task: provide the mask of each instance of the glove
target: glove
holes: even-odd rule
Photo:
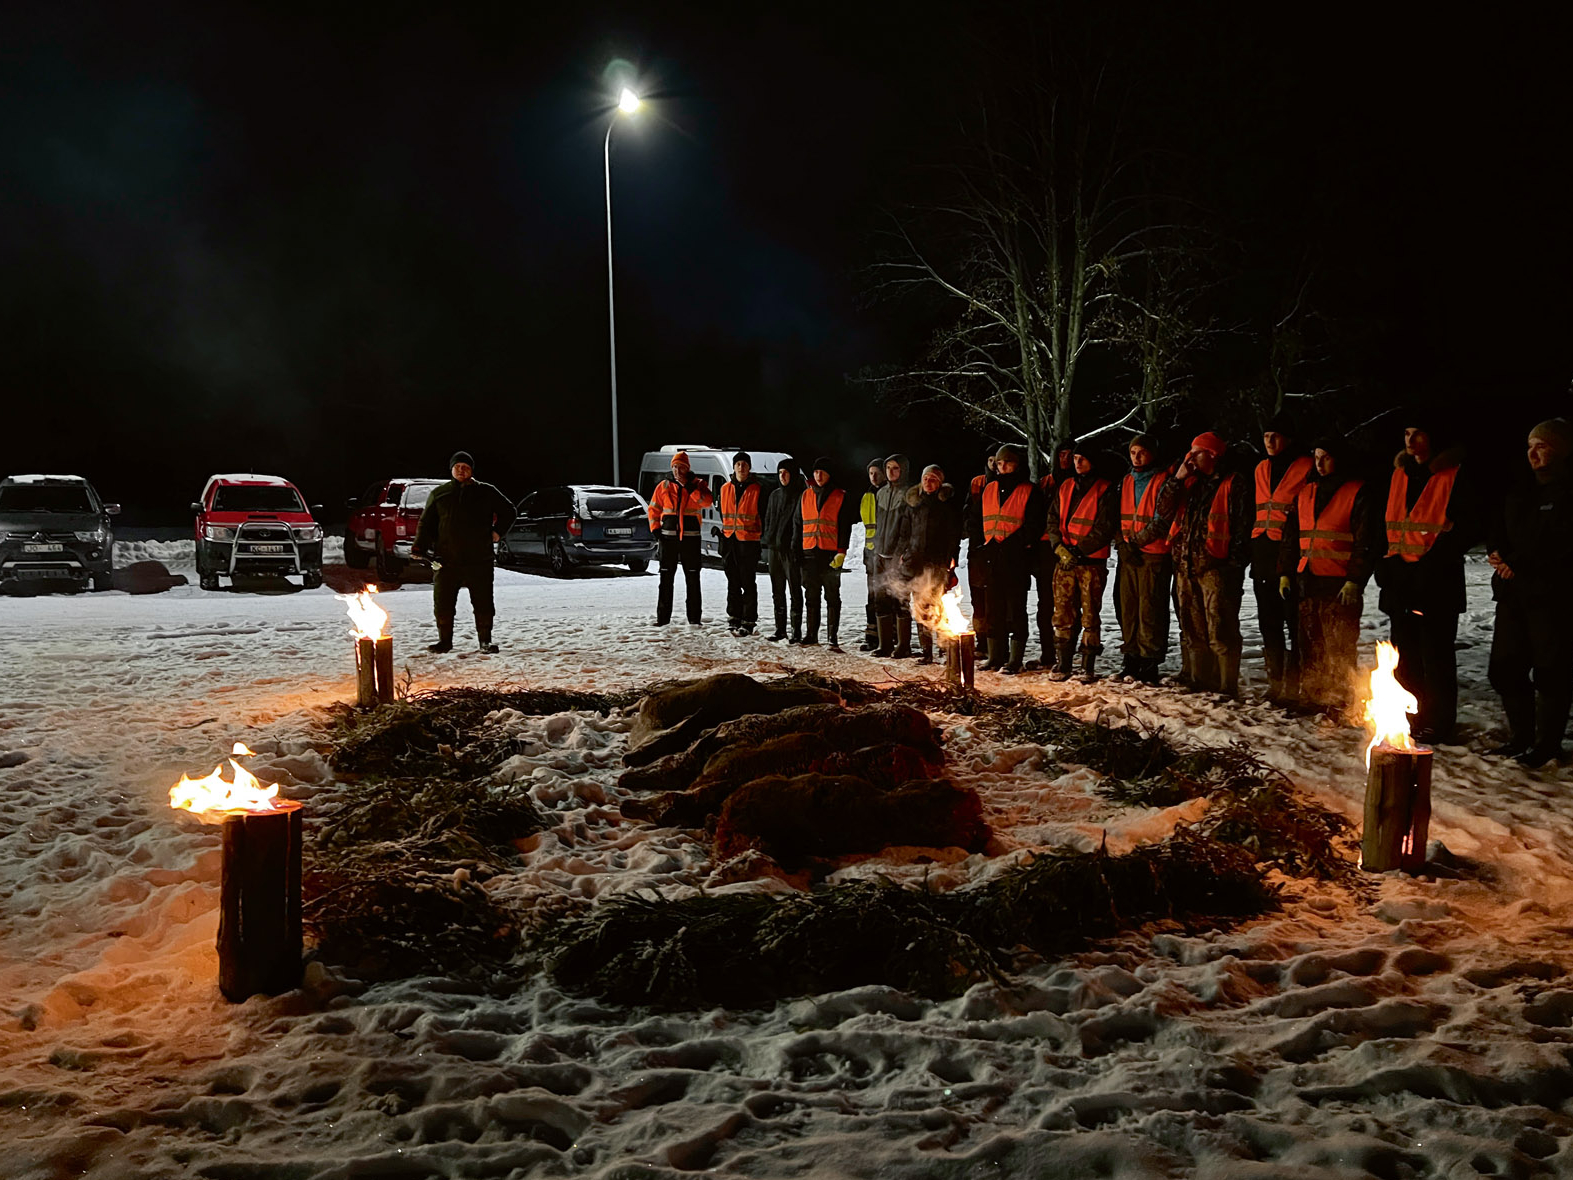
[[[1074,552],[1063,543],[1055,547],[1055,553],[1061,566],[1069,568],[1074,565],[1076,560],[1076,556]]]
[[[1354,581],[1346,581],[1337,593],[1337,602],[1344,607],[1355,607],[1361,600],[1361,589]]]
[[[1291,575],[1282,575],[1279,580],[1279,588],[1280,598],[1287,600],[1292,596],[1293,583]]]
[[[844,552],[838,552],[829,565],[831,569],[840,570],[844,565],[846,556]]]

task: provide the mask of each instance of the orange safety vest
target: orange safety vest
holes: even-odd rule
[[[1416,562],[1429,551],[1444,530],[1447,522],[1447,506],[1459,470],[1456,466],[1443,471],[1433,473],[1412,508],[1407,508],[1407,471],[1401,467],[1393,472],[1386,511],[1387,556],[1397,556],[1407,562]]]
[[[1136,536],[1151,524],[1156,515],[1156,504],[1158,489],[1169,476],[1167,471],[1159,470],[1149,480],[1139,504],[1135,500],[1133,475],[1127,475],[1122,482],[1120,513],[1122,535],[1127,542],[1133,542]],[[1141,552],[1151,554],[1166,554],[1170,548],[1170,538],[1161,537],[1142,546]]]
[[[1214,559],[1225,559],[1228,554],[1230,540],[1229,499],[1235,474],[1231,474],[1224,479],[1215,493],[1209,507],[1205,540],[1205,551]]]
[[[1255,498],[1256,514],[1252,534],[1253,538],[1265,535],[1270,540],[1281,541],[1283,527],[1296,504],[1297,497],[1312,473],[1313,461],[1310,456],[1303,456],[1291,462],[1276,489],[1271,487],[1271,461],[1264,459],[1257,466],[1255,473]]]
[[[973,477],[970,486],[970,495],[975,496],[980,494],[990,477],[986,472]]]
[[[688,521],[692,519],[696,532],[701,510],[714,502],[708,486],[702,482],[698,488],[691,491],[684,488],[674,480],[668,478],[659,483],[648,505],[648,516],[652,533],[658,532],[682,538],[686,535]]]
[[[1069,546],[1077,543],[1089,535],[1096,520],[1098,506],[1103,495],[1111,485],[1109,480],[1100,478],[1095,480],[1073,509],[1072,504],[1075,488],[1074,480],[1067,480],[1059,486],[1059,516],[1062,540]],[[1109,556],[1110,546],[1106,543],[1098,552],[1084,555],[1089,559],[1104,559]]]
[[[814,487],[809,487],[803,492],[800,502],[800,511],[802,518],[802,544],[804,550],[822,549],[832,551],[840,551],[838,540],[838,527],[840,512],[844,499],[844,492],[839,488],[831,491],[826,497],[822,505],[817,502]]]
[[[1346,577],[1354,554],[1354,536],[1352,526],[1352,510],[1356,495],[1364,484],[1360,479],[1350,479],[1340,486],[1319,516],[1315,512],[1315,484],[1308,484],[1301,489],[1298,499],[1299,551],[1298,570],[1320,576]]]
[[[723,534],[744,541],[759,541],[762,536],[762,521],[759,511],[760,485],[753,480],[744,485],[742,496],[739,502],[736,481],[729,480],[722,486],[720,507]]]
[[[1027,502],[1033,489],[1031,482],[1024,480],[1012,492],[1002,507],[1000,503],[998,481],[992,481],[985,487],[983,499],[982,524],[985,543],[1004,541],[1023,526]]]

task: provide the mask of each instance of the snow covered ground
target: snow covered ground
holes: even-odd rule
[[[982,985],[957,1000],[931,1003],[878,987],[788,1001],[766,1011],[650,1014],[565,995],[540,980],[515,995],[482,994],[437,978],[364,987],[312,967],[302,992],[230,1006],[215,989],[218,834],[170,811],[166,791],[182,772],[207,773],[238,739],[260,752],[252,769],[307,803],[332,777],[314,747],[320,706],[354,695],[347,621],[332,592],[108,594],[0,599],[0,1169],[11,1180],[65,1177],[660,1177],[700,1170],[745,1177],[1433,1177],[1573,1175],[1573,989],[1564,982],[1573,931],[1573,832],[1566,769],[1532,774],[1482,755],[1500,716],[1484,677],[1491,615],[1483,567],[1472,567],[1471,609],[1460,629],[1464,740],[1437,758],[1432,836],[1483,867],[1450,879],[1372,878],[1368,897],[1291,881],[1285,909],[1218,936],[1151,929],[1041,969],[1008,990]],[[656,578],[608,571],[567,580],[498,571],[498,656],[464,652],[473,635],[461,607],[458,653],[430,657],[429,586],[386,593],[399,664],[422,686],[505,683],[617,690],[663,676],[816,668],[878,681],[926,674],[912,664],[734,638],[713,621],[724,596],[720,573],[704,571],[707,626],[651,628]],[[697,834],[621,821],[615,778],[630,719],[578,713],[498,719],[528,741],[504,770],[554,817],[518,872],[487,885],[523,896],[779,886],[774,880],[725,885]],[[954,779],[978,787],[997,837],[988,855],[862,861],[841,871],[958,885],[992,872],[1029,847],[1123,845],[1160,836],[1195,809],[1117,811],[1093,793],[1094,771],[1058,765],[1037,746],[1004,746],[943,717]],[[980,687],[1029,692],[1089,719],[1101,711],[1211,742],[1243,738],[1314,796],[1357,819],[1363,785],[1360,731],[1285,716],[1258,702],[1225,706],[1167,689],[980,676]],[[191,574],[189,542],[126,545],[119,563],[151,557]],[[855,559],[845,581],[846,641],[859,633],[864,589]],[[1260,695],[1261,661],[1247,651],[1248,696]],[[1385,632],[1371,605],[1365,645]]]

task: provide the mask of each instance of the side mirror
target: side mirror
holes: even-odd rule
[[[345,500],[345,506],[352,509],[357,507],[359,502],[357,497],[351,497]]]
[[[120,514],[122,510],[121,504],[116,503],[112,503],[103,505],[105,513],[110,516],[115,516]]]
[[[320,516],[324,510],[324,504],[317,504],[309,505],[309,512],[314,516]]]
[[[202,503],[194,501],[190,505],[190,509],[193,514],[200,515],[203,510]]]

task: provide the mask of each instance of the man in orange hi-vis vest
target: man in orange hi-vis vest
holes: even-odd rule
[[[1294,643],[1296,616],[1293,598],[1285,600],[1279,593],[1279,561],[1284,526],[1295,508],[1300,491],[1312,475],[1312,458],[1296,447],[1296,432],[1287,415],[1279,414],[1268,420],[1263,429],[1263,444],[1266,455],[1255,467],[1253,484],[1255,513],[1251,533],[1251,573],[1268,681],[1268,700],[1287,704],[1295,700],[1299,657]]]
[[[1342,439],[1320,439],[1313,450],[1314,473],[1297,495],[1295,507],[1284,523],[1279,558],[1279,595],[1284,602],[1296,602],[1296,649],[1300,656],[1298,703],[1302,708],[1331,714],[1337,721],[1356,696],[1359,630],[1363,604],[1362,592],[1384,543],[1376,499],[1364,481],[1352,474],[1353,466]]]
[[[1385,512],[1386,552],[1374,571],[1380,590],[1378,609],[1390,616],[1392,641],[1399,652],[1398,680],[1417,697],[1418,711],[1412,723],[1417,740],[1446,744],[1453,741],[1457,707],[1456,641],[1458,617],[1466,607],[1464,553],[1484,538],[1480,515],[1461,469],[1463,448],[1446,446],[1440,423],[1425,411],[1411,409],[1404,414],[1404,449],[1397,454],[1387,490]]]
[[[1180,484],[1158,460],[1159,446],[1153,435],[1137,434],[1127,445],[1130,469],[1119,485],[1119,530],[1116,542],[1118,557],[1115,592],[1116,612],[1122,635],[1123,677],[1155,685],[1168,648],[1172,573],[1170,534],[1179,501]]]
[[[688,623],[698,626],[701,622],[700,549],[700,512],[715,501],[705,479],[693,476],[687,451],[679,450],[672,455],[670,476],[658,484],[649,502],[648,513],[652,533],[659,537],[659,577],[656,625],[669,625],[673,606],[673,590],[676,568],[681,564],[685,577],[685,603]]]
[[[997,475],[985,485],[981,502],[982,555],[988,566],[990,640],[988,661],[983,670],[1013,675],[1022,671],[1028,630],[1027,603],[1033,548],[1042,530],[1043,496],[1028,475],[1025,448],[1007,443],[996,454]]]
[[[751,455],[740,450],[734,456],[732,477],[722,486],[720,500],[722,527],[720,548],[727,585],[727,609],[729,629],[734,636],[742,637],[754,633],[758,619],[757,570],[761,553],[765,492],[759,480],[752,474]]]
[[[1037,622],[1043,654],[1041,666],[1053,666],[1052,678],[1063,681],[1071,676],[1079,631],[1082,675],[1089,680],[1094,677],[1097,654],[1102,650],[1100,620],[1111,542],[1118,528],[1118,489],[1102,472],[1091,444],[1079,441],[1074,448],[1072,470],[1057,480],[1045,503],[1045,525],[1035,561],[1039,572]]]
[[[794,529],[802,548],[802,577],[806,618],[802,646],[816,646],[819,641],[822,594],[828,648],[839,653],[838,632],[841,604],[840,581],[853,523],[859,519],[859,503],[835,484],[832,459],[821,457],[814,460],[811,484],[801,493],[794,514]]]
[[[1242,644],[1239,617],[1245,571],[1249,558],[1253,500],[1250,476],[1227,456],[1228,446],[1214,432],[1205,432],[1192,440],[1190,451],[1174,473],[1182,488],[1180,508],[1170,545],[1175,565],[1175,592],[1181,635],[1181,685],[1231,698],[1237,697]]]

